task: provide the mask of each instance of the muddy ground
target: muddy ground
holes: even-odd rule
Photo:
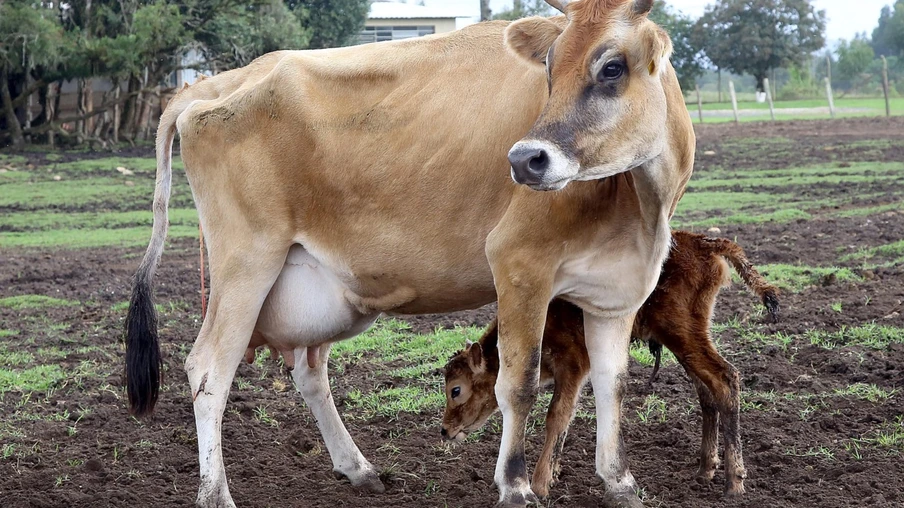
[[[814,286],[782,296],[783,321],[767,324],[751,294],[737,284],[722,291],[715,313],[720,352],[741,371],[746,403],[741,416],[748,491],[741,499],[722,499],[720,470],[711,485],[694,482],[701,427],[699,408],[684,372],[674,364],[666,365],[652,388],[645,385],[650,370],[632,359],[624,425],[628,459],[648,506],[701,507],[869,506],[878,508],[904,505],[904,463],[900,441],[881,446],[879,436],[904,430],[904,345],[900,341],[879,349],[853,345],[826,350],[807,341],[807,331],[833,332],[868,323],[904,328],[904,265],[862,271],[859,262],[837,263],[838,253],[904,239],[904,207],[900,210],[847,218],[827,214],[791,223],[724,226],[720,235],[739,241],[755,264],[776,263],[849,266],[859,277],[850,281],[822,280]],[[79,306],[23,310],[0,308],[0,329],[34,330],[35,341],[20,346],[33,354],[50,345],[65,349],[98,346],[62,360],[73,381],[35,398],[10,391],[0,401],[0,413],[26,412],[34,418],[7,420],[3,441],[16,445],[16,452],[0,460],[0,505],[20,507],[192,506],[198,486],[198,462],[192,406],[181,361],[199,329],[198,247],[190,240],[177,240],[164,254],[156,285],[159,302],[188,302],[165,313],[161,329],[166,355],[166,384],[154,417],[139,422],[128,416],[120,368],[122,350],[118,343],[124,310],[110,308],[123,301],[143,249],[3,250],[0,263],[1,295],[38,294],[84,302]],[[233,497],[239,506],[376,507],[492,506],[497,494],[492,479],[499,438],[498,425],[476,442],[450,448],[439,440],[439,412],[360,419],[347,405],[347,394],[356,389],[367,392],[398,383],[365,357],[333,379],[334,394],[350,432],[364,453],[383,473],[388,492],[378,495],[361,494],[335,477],[314,421],[284,373],[242,365],[237,376],[259,390],[232,390],[223,432],[226,469]],[[904,120],[853,119],[698,127],[698,172],[717,166],[742,170],[842,161],[900,161],[904,156]],[[593,472],[595,421],[579,416],[568,435],[561,477],[545,504],[551,506],[596,506],[602,489]],[[491,306],[471,312],[410,318],[415,330],[430,331],[436,326],[483,325],[493,316]],[[872,384],[894,395],[877,403],[864,397],[832,395],[856,383]],[[663,419],[641,421],[637,411],[652,392],[668,404]],[[845,142],[866,139],[900,139],[903,143],[878,150],[844,150]],[[535,460],[543,440],[540,422],[528,441],[529,459]],[[778,153],[767,148],[772,135],[791,139],[793,149]],[[279,422],[278,427],[261,423],[260,407]],[[589,387],[581,404],[593,412]],[[440,386],[439,374],[422,382]],[[53,331],[38,330],[53,323],[63,324]]]

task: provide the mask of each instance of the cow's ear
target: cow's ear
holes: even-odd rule
[[[467,350],[468,365],[474,373],[481,374],[486,371],[486,363],[483,356],[481,343],[472,343]]]
[[[505,30],[505,42],[508,48],[519,56],[527,60],[538,64],[545,65],[546,57],[550,47],[562,32],[562,27],[549,19],[541,17],[529,17],[511,23]]]

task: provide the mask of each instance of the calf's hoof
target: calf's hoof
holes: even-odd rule
[[[360,473],[354,476],[350,476],[338,470],[333,470],[334,474],[337,479],[347,479],[353,487],[362,492],[377,494],[381,494],[385,492],[385,487],[376,471],[371,470]]]
[[[521,508],[529,505],[530,504],[539,504],[540,500],[530,487],[519,488],[521,489],[512,488],[505,490],[495,508]]]
[[[548,474],[541,474],[539,468],[532,479],[531,488],[536,495],[541,498],[546,498],[549,494],[550,489],[555,483],[554,477]]]
[[[635,492],[631,491],[627,492],[607,492],[603,497],[601,506],[608,508],[644,508],[643,503]]]

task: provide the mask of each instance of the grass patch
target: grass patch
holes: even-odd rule
[[[897,389],[886,390],[874,384],[856,383],[844,389],[836,389],[833,395],[841,397],[853,397],[861,400],[865,400],[874,403],[885,403],[897,393]]]
[[[848,218],[851,217],[857,217],[873,215],[890,211],[899,211],[903,206],[899,203],[889,203],[891,204],[863,207],[857,207],[836,212],[831,214],[836,217]]]
[[[148,245],[151,234],[150,226],[114,229],[78,230],[56,230],[21,233],[0,233],[0,242],[8,247],[35,248],[57,247],[71,249],[110,246],[132,247]],[[167,235],[167,240],[189,237],[194,238],[198,237],[198,230],[196,226],[175,226],[170,228]]]
[[[434,389],[425,391],[421,388],[413,386],[408,386],[375,391],[366,394],[358,390],[351,391],[347,395],[347,405],[362,412],[354,417],[367,420],[377,416],[389,418],[397,418],[400,413],[407,413],[416,414],[428,412],[434,413],[442,409],[445,404],[445,396],[438,382]]]
[[[630,350],[629,351],[630,356],[641,365],[645,367],[652,367],[655,362],[655,358],[650,351],[648,346],[645,342],[637,341],[632,341]],[[677,361],[672,353],[666,348],[662,347],[661,366],[677,363]]]
[[[818,330],[808,330],[805,335],[811,344],[828,349],[849,346],[863,346],[875,349],[884,349],[893,343],[904,343],[904,328],[869,323],[864,325],[847,327],[843,326],[840,330],[833,332]]]
[[[758,270],[767,280],[783,289],[797,292],[811,286],[819,284],[828,278],[838,282],[859,280],[861,278],[847,268],[831,267],[815,267],[803,265],[772,264],[758,266]]]
[[[884,264],[889,266],[895,264],[904,263],[904,240],[900,240],[893,243],[861,249],[856,252],[842,256],[839,260],[840,262],[861,261],[867,266],[874,267],[880,265],[865,263],[871,261],[877,258],[883,258],[887,260]]]
[[[651,394],[646,396],[640,408],[636,412],[639,421],[645,424],[660,423],[665,423],[667,419],[667,406],[665,400],[655,394]]]
[[[19,334],[19,330],[5,329],[0,329],[0,338],[9,337],[15,336]]]
[[[464,348],[466,340],[477,341],[483,333],[484,329],[475,327],[436,330],[428,334],[415,334],[410,331],[410,326],[404,322],[390,319],[379,321],[368,331],[356,338],[334,344],[331,360],[335,361],[336,367],[341,371],[350,363],[356,363],[366,355],[368,360],[383,365],[404,364],[400,367],[389,372],[395,376],[414,379],[419,379],[433,371],[442,368],[451,355]]]
[[[26,351],[10,351],[1,345],[0,349],[0,366],[7,367],[14,367],[29,364],[34,361],[34,356],[30,353]]]
[[[35,367],[19,370],[0,369],[0,395],[8,392],[15,391],[23,393],[38,392],[45,392],[54,386],[59,382],[67,378],[68,374],[58,365],[41,365]]]
[[[808,220],[812,218],[811,214],[795,208],[763,213],[732,214],[726,217],[719,217],[697,220],[684,221],[676,220],[676,225],[683,227],[706,227],[728,225],[757,224],[769,222],[782,223],[792,222],[798,220]]]
[[[8,297],[0,299],[0,307],[10,308],[14,310],[34,309],[58,307],[71,306],[75,306],[80,304],[80,302],[71,300],[60,299],[41,295],[21,295],[19,296]]]
[[[149,209],[145,211],[64,213],[53,211],[37,211],[8,213],[0,217],[0,225],[6,232],[25,232],[70,229],[90,230],[95,229],[117,229],[140,226],[150,230],[153,220],[153,212]],[[192,226],[196,228],[198,224],[197,210],[192,209],[170,209],[168,215],[171,226]]]

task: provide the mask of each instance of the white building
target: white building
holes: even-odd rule
[[[428,6],[389,1],[378,1],[371,2],[370,11],[364,29],[360,32],[359,43],[366,43],[405,39],[438,33],[449,32],[473,22],[471,14],[460,9],[435,6]]]

